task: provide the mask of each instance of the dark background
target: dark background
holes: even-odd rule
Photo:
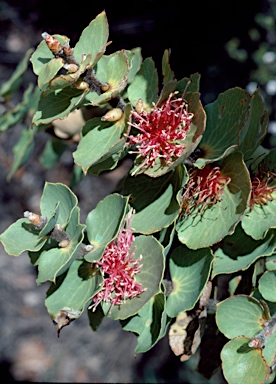
[[[162,57],[165,49],[171,49],[170,64],[178,80],[198,71],[201,75],[201,91],[203,104],[213,101],[219,93],[236,86],[245,88],[250,80],[250,72],[256,67],[251,55],[258,47],[262,40],[253,43],[248,34],[248,30],[256,26],[255,15],[268,9],[267,1],[178,1],[91,1],[87,2],[79,0],[72,2],[44,0],[12,1],[0,1],[0,83],[6,81],[28,48],[35,48],[41,40],[41,33],[45,31],[51,34],[66,34],[71,40],[71,46],[75,45],[83,29],[102,11],[106,10],[112,44],[107,48],[107,54],[123,49],[141,47],[143,58],[152,57],[160,74]],[[183,364],[170,351],[167,338],[162,339],[151,351],[134,358],[135,336],[122,330],[118,324],[107,319],[96,333],[92,332],[85,314],[63,330],[59,339],[44,306],[46,287],[42,286],[36,287],[36,274],[26,254],[16,258],[8,256],[0,246],[0,378],[7,381],[54,382],[139,382],[197,384],[204,383],[219,384],[225,382],[219,373],[213,380],[208,381],[193,372],[195,366],[193,362]],[[36,212],[45,180],[53,182],[66,182],[68,176],[67,159],[63,159],[60,167],[46,171],[33,159],[7,183],[6,178],[12,159],[12,147],[18,138],[18,132],[16,127],[0,135],[0,232],[4,231],[9,225],[20,217],[25,210]],[[97,177],[89,176],[82,181],[75,192],[78,196],[81,210],[88,212],[95,207],[98,201],[111,192],[121,172],[116,172]],[[224,46],[233,37],[240,38],[248,53],[248,58],[244,64],[230,58]],[[27,80],[37,81],[31,72]],[[261,39],[265,39],[265,33],[258,27],[261,33]]]

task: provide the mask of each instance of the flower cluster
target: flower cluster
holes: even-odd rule
[[[129,153],[138,153],[144,160],[139,168],[147,168],[155,165],[157,159],[163,160],[166,164],[170,164],[182,155],[185,146],[183,142],[187,135],[194,114],[187,112],[187,103],[181,98],[174,98],[176,92],[170,94],[167,100],[159,107],[154,104],[154,108],[149,112],[143,111],[139,112],[135,111],[132,112],[132,122],[129,124],[140,132],[136,135],[128,135],[129,141],[126,145],[135,145],[136,149]]]
[[[259,172],[253,176],[251,181],[252,189],[250,201],[250,209],[253,210],[256,203],[257,204],[262,205],[266,205],[268,202],[273,200],[274,199],[272,195],[273,192],[276,191],[276,187],[271,187],[269,186],[275,178],[275,176],[272,172],[263,170],[263,171],[259,170]]]
[[[121,228],[117,238],[108,245],[105,250],[103,256],[100,261],[97,262],[97,266],[101,268],[104,276],[104,281],[101,289],[93,298],[94,303],[91,307],[94,311],[98,304],[103,301],[111,304],[111,310],[114,305],[121,305],[128,299],[130,299],[142,293],[144,290],[141,283],[137,283],[134,276],[139,273],[142,266],[141,262],[142,258],[142,254],[136,260],[134,250],[130,249],[135,237],[132,232],[131,226],[132,216],[132,210],[130,213],[126,216],[124,224]]]
[[[208,163],[204,168],[200,169],[195,169],[191,172],[189,176],[189,180],[185,188],[185,191],[182,197],[182,209],[183,213],[188,215],[192,213],[196,207],[200,206],[202,207],[201,212],[202,212],[208,207],[212,206],[218,202],[222,197],[224,188],[230,183],[231,179],[232,178],[224,176],[218,166],[214,167]]]

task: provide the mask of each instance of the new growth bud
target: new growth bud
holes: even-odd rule
[[[123,115],[123,111],[119,108],[114,108],[110,110],[103,116],[102,116],[101,120],[104,121],[114,122],[120,120]]]
[[[44,227],[47,221],[47,217],[38,215],[34,213],[27,211],[24,212],[24,217],[28,219],[32,224],[41,229]]]
[[[58,40],[46,32],[44,32],[43,34],[42,32],[42,36],[52,53],[55,54],[59,53],[62,49],[62,47]]]

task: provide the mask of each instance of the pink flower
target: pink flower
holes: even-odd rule
[[[250,209],[253,210],[255,205],[255,204],[262,205],[267,205],[269,201],[273,201],[274,199],[272,194],[275,190],[276,192],[276,187],[270,187],[269,184],[271,184],[275,179],[275,175],[271,171],[265,170],[265,168],[261,169],[261,167],[258,171],[258,173],[253,176],[251,182],[252,188],[250,202]]]
[[[142,112],[133,111],[132,114],[133,121],[129,124],[140,131],[137,135],[128,135],[129,141],[126,145],[136,145],[136,150],[129,153],[137,153],[145,159],[139,168],[147,168],[155,165],[157,159],[163,160],[166,164],[170,164],[182,155],[185,146],[183,142],[187,135],[194,114],[187,112],[187,103],[181,98],[175,99],[174,97],[177,92],[170,94],[167,100],[158,108],[155,104],[151,112],[140,111]]]
[[[116,239],[107,246],[100,261],[97,262],[97,266],[101,268],[104,276],[104,280],[102,288],[93,298],[94,303],[90,308],[95,309],[99,303],[103,301],[107,303],[111,303],[111,310],[114,305],[121,305],[128,299],[130,299],[138,295],[144,291],[141,283],[137,283],[134,276],[139,273],[142,266],[141,261],[142,255],[136,260],[134,251],[129,250],[135,238],[135,237],[132,233],[131,224],[133,212],[131,210],[127,216],[126,215],[125,221]]]
[[[197,206],[201,206],[202,208],[201,212],[207,208],[212,206],[218,202],[222,197],[224,188],[228,185],[231,180],[230,177],[223,176],[219,167],[214,167],[209,164],[207,164],[204,168],[200,169],[196,169],[191,172],[189,176],[189,181],[185,187],[185,191],[182,197],[182,210],[184,214],[191,214]]]

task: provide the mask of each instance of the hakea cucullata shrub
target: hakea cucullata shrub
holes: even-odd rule
[[[206,369],[202,352],[197,370],[207,377],[221,365],[224,377],[230,383],[244,382],[257,383],[272,382],[275,375],[276,355],[275,315],[276,311],[276,183],[275,176],[276,150],[263,147],[262,142],[267,133],[268,117],[258,89],[252,95],[237,86],[220,94],[214,102],[203,106],[200,99],[200,76],[197,72],[177,81],[169,63],[169,52],[165,50],[162,61],[163,82],[160,87],[154,61],[150,58],[143,59],[140,48],[109,53],[107,14],[103,11],[84,29],[74,49],[68,37],[43,33],[41,42],[35,50],[28,51],[12,77],[0,89],[2,100],[7,100],[15,92],[30,61],[37,78],[37,86],[31,84],[14,110],[7,110],[1,117],[1,130],[5,131],[20,121],[27,124],[14,148],[14,162],[8,175],[8,180],[27,161],[34,145],[34,138],[42,131],[48,132],[48,140],[39,161],[46,167],[54,166],[70,142],[74,142],[72,185],[45,182],[39,212],[26,212],[0,235],[0,240],[9,255],[16,256],[28,251],[31,263],[38,269],[37,284],[51,281],[45,304],[59,335],[62,328],[87,311],[92,329],[96,331],[105,316],[121,322],[122,328],[137,335],[136,353],[147,351],[167,334],[172,352],[184,362],[210,345],[222,334],[227,338],[220,352],[221,361]],[[73,186],[84,177],[114,170],[125,159],[132,159],[132,166],[114,192],[103,199],[88,215],[84,224],[80,223],[80,211]],[[69,130],[69,120],[78,113],[77,124]],[[243,283],[251,280],[250,288]]]

